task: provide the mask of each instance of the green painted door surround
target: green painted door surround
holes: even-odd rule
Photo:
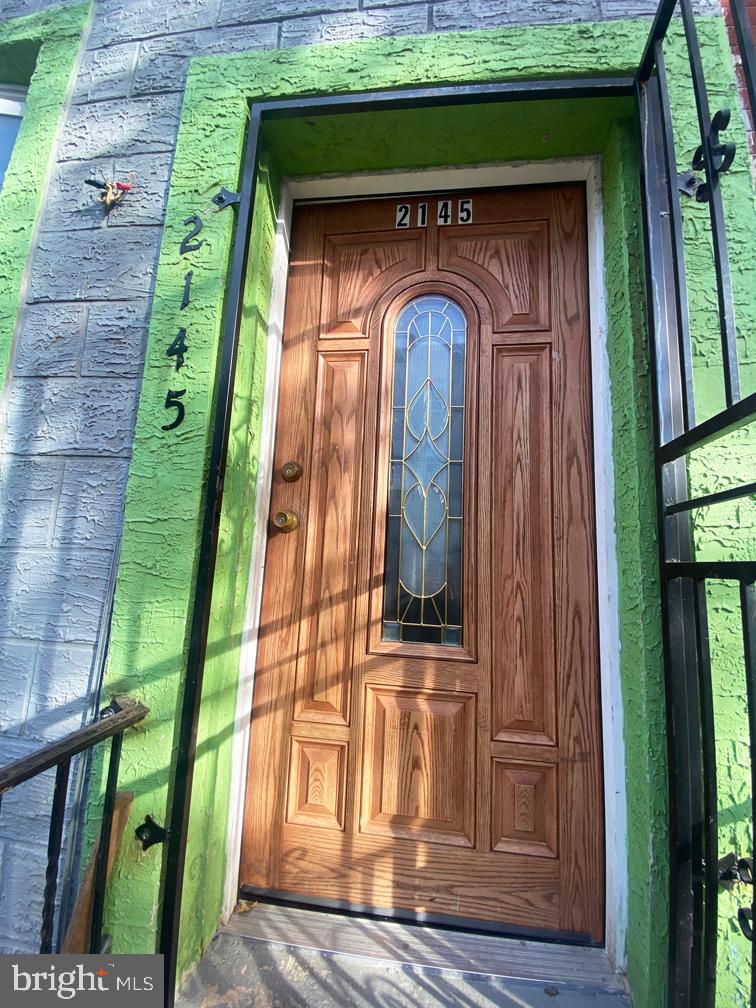
[[[605,99],[520,103],[393,114],[364,113],[324,120],[295,119],[268,129],[255,200],[207,662],[205,670],[183,901],[179,972],[194,964],[219,923],[226,875],[232,747],[255,508],[273,248],[281,180],[285,176],[528,160],[601,154],[607,314],[606,347],[610,371],[628,827],[628,976],[637,1006],[659,1008],[665,1002],[667,846],[666,742],[641,225],[634,112],[627,101]],[[634,73],[649,28],[645,20],[523,28],[369,41],[194,59],[187,83],[157,278],[127,497],[106,690],[135,694],[151,708],[150,719],[125,739],[120,787],[135,791],[133,812],[108,894],[106,924],[117,952],[153,951],[159,922],[161,847],[143,852],[130,837],[146,813],[165,822],[172,776],[172,754],[186,664],[188,621],[194,589],[203,498],[200,475],[207,460],[216,362],[234,224],[231,210],[217,212],[210,201],[221,185],[237,189],[249,99],[552,76]],[[753,316],[754,262],[743,238],[754,229],[750,172],[742,157],[726,183],[729,221],[741,254],[735,294]],[[700,21],[702,50],[710,79],[717,82],[711,102],[738,107],[729,48],[719,19]],[[697,143],[688,96],[680,86],[674,109],[681,165]],[[702,260],[701,207],[685,208],[689,259],[694,268]],[[166,393],[182,389],[186,416],[182,426],[167,432]],[[186,361],[178,375],[166,352],[180,326],[186,329]],[[199,248],[183,256],[179,250],[193,214],[203,219]],[[706,392],[711,360],[697,355],[697,380]],[[730,131],[741,152],[746,149],[742,119],[736,114]],[[729,758],[730,789],[743,789],[741,768]],[[180,309],[187,271],[193,272],[189,305]],[[680,41],[674,39],[667,63],[680,65]],[[706,298],[692,306],[696,318],[711,306]],[[725,964],[722,987],[737,984]],[[741,949],[728,930],[725,947]]]
[[[28,88],[24,113],[0,194],[0,392],[5,383],[22,293],[24,273],[55,150],[56,135],[72,80],[82,37],[91,13],[91,4],[87,1],[0,22],[0,84],[22,85]]]

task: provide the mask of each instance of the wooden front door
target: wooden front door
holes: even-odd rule
[[[251,750],[241,885],[314,900],[497,923],[603,940],[604,870],[585,211],[584,187],[567,185],[304,205],[294,214],[269,532],[251,732]]]

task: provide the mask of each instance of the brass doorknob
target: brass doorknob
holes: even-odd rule
[[[303,470],[302,466],[293,460],[284,464],[281,469],[281,475],[284,481],[289,482],[294,482],[301,477]]]
[[[298,528],[300,523],[299,517],[295,512],[288,510],[282,510],[275,513],[273,519],[274,526],[281,532],[291,532]]]

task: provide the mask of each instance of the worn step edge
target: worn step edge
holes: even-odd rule
[[[535,942],[409,924],[382,919],[347,916],[296,907],[259,903],[247,912],[234,914],[222,932],[256,940],[317,951],[368,958],[433,969],[514,979],[569,984],[610,992],[626,991],[622,976],[613,971],[605,951],[600,949]]]

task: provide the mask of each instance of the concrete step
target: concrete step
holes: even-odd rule
[[[621,977],[612,971],[604,950],[526,941],[362,917],[256,902],[247,913],[239,913],[215,936],[197,969],[186,980],[177,1001],[178,1008],[346,1008],[376,1008],[440,1008],[447,1005],[474,1008],[628,1008],[632,1006]]]

